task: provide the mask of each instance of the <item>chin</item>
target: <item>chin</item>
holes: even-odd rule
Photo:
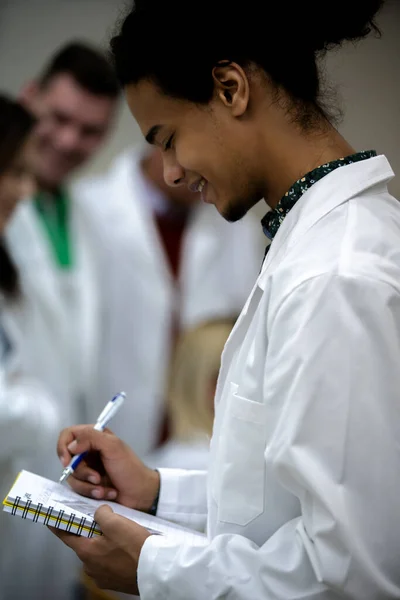
[[[244,217],[247,213],[250,207],[247,207],[242,204],[231,204],[218,210],[223,218],[229,222],[234,222],[238,221]]]

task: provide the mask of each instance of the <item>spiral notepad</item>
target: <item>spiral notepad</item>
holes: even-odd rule
[[[78,495],[67,487],[26,471],[21,471],[3,502],[3,510],[15,516],[54,527],[72,533],[86,537],[91,537],[102,534],[98,525],[94,519],[94,515],[98,507],[107,503],[116,513],[140,524],[153,534],[166,535],[187,541],[195,545],[206,543],[206,537],[198,532],[174,524],[113,502],[97,501]]]

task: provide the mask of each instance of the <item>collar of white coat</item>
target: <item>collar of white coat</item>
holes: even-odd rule
[[[290,211],[281,225],[272,243],[257,281],[256,286],[264,290],[266,281],[264,275],[269,268],[278,258],[282,256],[289,245],[293,245],[301,237],[318,221],[338,206],[346,202],[357,195],[380,183],[385,184],[394,177],[394,173],[387,159],[383,154],[366,160],[350,164],[333,171],[316,183],[303,195],[301,199]]]

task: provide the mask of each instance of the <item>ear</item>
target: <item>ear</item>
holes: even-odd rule
[[[249,83],[247,75],[241,66],[235,63],[229,63],[224,61],[213,68],[212,74],[214,82],[215,92],[220,101],[231,110],[233,116],[238,117],[242,116],[248,108],[249,100]]]
[[[35,113],[37,112],[38,106],[39,86],[36,81],[30,81],[28,84],[24,85],[18,96],[18,101],[22,104],[28,109]]]

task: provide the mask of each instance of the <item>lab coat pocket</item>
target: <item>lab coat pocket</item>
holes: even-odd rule
[[[267,430],[265,423],[266,409],[265,405],[245,398],[232,393],[227,404],[225,417],[221,428],[216,468],[214,472],[214,496],[217,503],[219,520],[225,522],[243,526],[247,525],[261,514],[264,509],[265,475],[265,467],[264,454],[266,444]]]

